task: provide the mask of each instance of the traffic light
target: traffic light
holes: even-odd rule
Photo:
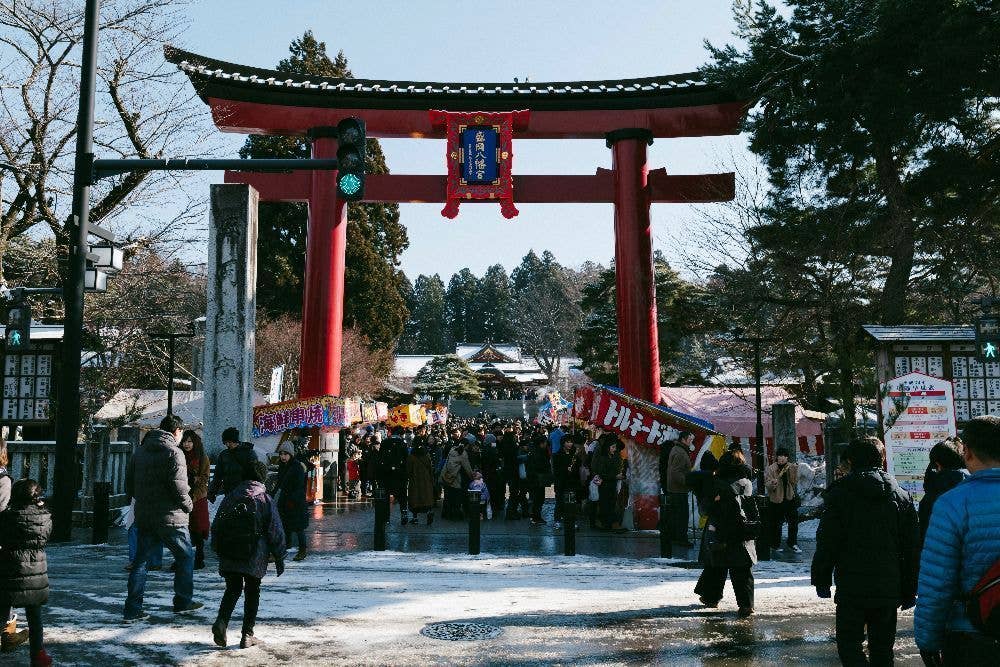
[[[1000,316],[985,316],[978,319],[976,323],[976,334],[977,356],[980,361],[985,362],[1000,362]]]
[[[338,135],[338,148],[337,152],[338,168],[337,184],[338,196],[348,201],[358,201],[363,199],[364,195],[366,151],[366,128],[364,120],[354,117],[342,119],[337,127]]]
[[[8,353],[27,351],[30,347],[30,334],[31,312],[30,305],[22,302],[13,304],[8,312],[6,331],[6,349]]]

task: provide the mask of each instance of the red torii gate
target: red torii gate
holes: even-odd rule
[[[444,138],[442,130],[431,125],[429,110],[492,111],[530,110],[530,121],[514,138],[605,139],[613,154],[613,169],[598,169],[595,175],[513,176],[516,203],[614,203],[615,246],[620,384],[626,393],[656,403],[660,388],[655,291],[651,255],[650,204],[654,202],[682,203],[727,201],[734,197],[734,174],[670,175],[663,169],[648,170],[645,149],[656,138],[735,134],[746,105],[691,74],[611,81],[528,83],[440,83],[306,77],[215,60],[166,46],[165,56],[185,72],[212,112],[214,122],[223,131],[260,134],[313,136],[313,158],[335,158],[337,141],[324,131],[350,115],[365,120],[370,138]],[[309,212],[299,397],[340,393],[340,384],[347,207],[337,196],[336,172],[300,171],[287,174],[226,173],[225,182],[252,184],[263,201],[307,201]],[[364,202],[445,203],[446,177],[430,175],[368,175]]]

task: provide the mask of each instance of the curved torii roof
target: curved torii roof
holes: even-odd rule
[[[518,138],[602,138],[610,131],[625,128],[648,128],[655,137],[701,136],[735,134],[746,105],[703,80],[697,73],[617,80],[505,83],[451,83],[320,77],[292,74],[216,60],[166,45],[164,55],[188,76],[200,97],[211,107],[216,125],[224,131],[266,134],[302,134],[315,127],[336,125],[341,118],[353,115],[365,119],[369,137],[441,137],[441,132],[431,126],[428,111],[436,108],[451,111],[509,111],[525,109],[532,111],[527,129],[517,132]]]

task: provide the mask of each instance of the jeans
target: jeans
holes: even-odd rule
[[[138,535],[138,527],[134,522],[127,532],[128,544],[128,561],[134,563],[137,549]],[[148,558],[147,565],[151,567],[162,567],[163,555],[163,546],[161,542],[157,547],[154,546]]]
[[[896,607],[865,607],[841,602],[836,605],[836,641],[839,657],[845,667],[865,665],[879,666],[892,665],[894,661],[893,650],[896,635],[897,613]],[[866,657],[862,647],[867,629],[868,656]]]
[[[782,524],[787,522],[788,526],[788,539],[787,543],[789,547],[797,545],[798,512],[797,509],[798,504],[797,500],[787,500],[781,503],[773,503],[768,500],[768,508],[770,512],[772,524],[771,546],[779,548],[781,544]]]
[[[147,576],[147,563],[153,551],[162,543],[172,553],[175,562],[173,607],[175,611],[185,608],[193,601],[193,565],[194,555],[188,527],[160,527],[154,530],[138,529],[136,557],[128,579],[128,594],[126,599],[124,616],[127,620],[141,615]]]
[[[742,567],[720,567],[712,566],[706,567],[699,578],[694,591],[709,602],[714,604],[722,600],[727,573],[730,579],[738,606],[742,609],[752,609],[754,605],[754,578],[750,565]]]
[[[217,620],[227,627],[241,593],[245,593],[244,600],[244,611],[242,629],[243,635],[253,635],[259,605],[261,580],[248,575],[237,573],[224,573],[226,588],[220,604]]]
[[[41,615],[41,607],[37,605],[33,605],[24,607],[29,633],[29,644],[31,655],[37,654],[43,647],[43,627]],[[0,598],[0,622],[5,626],[11,615],[12,607],[8,599]]]
[[[671,540],[679,542],[688,542],[688,524],[689,518],[688,497],[688,493],[669,493],[671,533]]]

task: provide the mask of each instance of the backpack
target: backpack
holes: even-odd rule
[[[967,616],[975,628],[984,634],[995,639],[1000,639],[1000,560],[996,560],[965,598]]]
[[[761,536],[761,524],[757,505],[753,497],[739,495],[738,490],[734,487],[735,499],[739,508],[739,514],[736,524],[736,528],[737,532],[743,541],[750,541],[755,540]]]
[[[249,560],[255,555],[258,541],[262,534],[252,498],[244,498],[219,514],[216,519],[212,534],[212,548],[220,557],[235,560]]]

